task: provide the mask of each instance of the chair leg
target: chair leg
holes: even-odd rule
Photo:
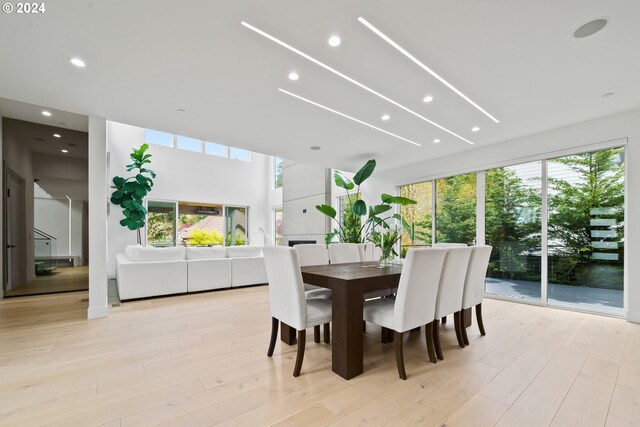
[[[425,333],[426,341],[428,352],[429,359],[431,363],[437,363],[437,360],[435,352],[433,336],[433,327],[434,323],[433,321],[425,326]]]
[[[314,342],[316,343],[320,343],[320,325],[316,325],[315,327],[314,325]]]
[[[458,343],[461,348],[464,348],[464,342],[462,337],[461,328],[461,311],[457,311],[459,312],[454,313],[453,318],[454,316],[454,324],[455,328],[456,336]]]
[[[293,374],[294,377],[298,377],[300,374],[304,356],[306,340],[306,329],[298,331],[297,349],[297,353],[294,371]]]
[[[460,320],[460,329],[463,341],[463,342],[467,347],[469,345],[469,341],[468,337],[464,320],[464,311],[461,311],[459,316]]]
[[[324,335],[324,342],[326,343],[330,343],[330,325],[329,323],[325,323],[324,326],[323,337]]]
[[[480,303],[476,305],[475,309],[477,321],[480,332],[482,336],[486,335],[482,316],[482,303]]]
[[[278,335],[279,321],[276,317],[272,317],[272,328],[270,342],[267,354],[268,357],[272,357],[275,347],[277,336]]]
[[[443,316],[445,317],[442,317],[441,322],[443,325],[447,323],[447,316]]]
[[[394,331],[395,351],[398,373],[401,379],[406,380],[407,378],[405,370],[403,354],[403,333]]]
[[[435,319],[433,323],[434,323],[433,328],[433,338],[436,355],[439,360],[443,360],[443,354],[441,345],[440,341],[439,330],[439,323],[440,323],[439,319]]]

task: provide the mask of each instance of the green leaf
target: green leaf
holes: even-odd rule
[[[117,176],[116,175],[113,179],[113,182],[117,188],[121,187],[126,181],[124,178]]]
[[[367,211],[366,203],[362,200],[358,200],[353,203],[352,208],[352,212],[358,216],[362,216],[366,215]]]
[[[414,231],[412,227],[400,214],[397,213],[391,216],[394,218],[400,220],[405,231],[406,231],[412,241],[414,238]]]
[[[343,176],[341,172],[336,170],[334,172],[334,180],[337,186],[343,188],[347,190],[352,190],[355,186],[353,182],[349,179]]]
[[[355,174],[353,180],[357,185],[361,185],[366,179],[370,177],[374,170],[376,166],[376,160],[371,159]]]
[[[393,207],[387,204],[381,204],[379,205],[371,206],[369,209],[369,216],[372,217],[378,215],[387,211],[391,209]]]
[[[381,195],[381,199],[384,203],[393,204],[398,204],[402,206],[404,206],[417,203],[416,201],[405,197],[397,196],[392,196],[388,194],[383,194]]]
[[[316,205],[315,208],[322,213],[334,219],[335,219],[336,215],[336,211],[332,206],[322,204],[324,205]]]

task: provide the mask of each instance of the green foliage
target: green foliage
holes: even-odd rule
[[[245,236],[243,232],[239,230],[236,230],[235,239],[235,246],[241,246],[246,244]],[[230,231],[229,233],[228,231],[226,238],[226,246],[232,246],[231,235]]]
[[[155,246],[162,246],[169,245],[173,246],[174,243],[173,238],[173,230],[174,226],[173,217],[173,213],[162,213],[152,212],[148,214],[147,229],[147,234],[148,244]]]
[[[472,244],[475,239],[476,233],[476,174],[472,173],[438,180],[436,184],[437,197],[436,210],[436,242],[447,242]]]
[[[190,226],[208,217],[206,216],[208,215],[197,215],[189,214],[180,214],[178,218],[178,223],[180,226],[184,225],[188,225]]]
[[[189,238],[187,242],[189,246],[199,246],[218,245],[222,245],[223,241],[223,236],[219,231],[215,230],[209,231],[202,229],[189,230]]]
[[[360,243],[370,239],[369,233],[374,233],[377,226],[389,228],[387,221],[394,219],[402,220],[401,216],[397,214],[382,218],[382,214],[392,209],[392,205],[404,206],[417,203],[415,201],[405,197],[398,197],[385,194],[381,196],[381,204],[368,207],[361,198],[360,185],[372,175],[376,166],[376,161],[372,159],[365,163],[354,176],[353,181],[347,178],[339,171],[334,171],[334,180],[337,186],[346,190],[346,202],[341,222],[336,219],[337,213],[334,208],[328,205],[317,205],[316,209],[336,222],[339,226],[326,236],[325,240],[328,245],[336,236],[341,242],[350,243]],[[413,230],[406,222],[402,221],[403,227],[407,230]],[[357,190],[354,194],[348,192],[354,188]],[[362,220],[368,214],[366,220]]]
[[[151,162],[151,155],[145,153],[149,146],[144,143],[140,148],[134,149],[130,155],[132,163],[126,166],[128,172],[136,171],[135,175],[125,178],[117,176],[113,178],[113,186],[114,190],[110,199],[112,203],[121,207],[123,211],[124,218],[120,222],[121,225],[131,230],[138,230],[144,226],[147,212],[143,205],[144,198],[151,190],[153,186],[153,179],[157,175],[151,170],[144,167]],[[140,243],[140,236],[138,231],[138,243]]]
[[[381,248],[382,252],[382,258],[386,259],[390,259],[399,256],[395,249],[395,244],[399,241],[401,236],[397,231],[389,232],[381,232],[375,231],[369,234],[369,241],[373,243],[377,247]]]

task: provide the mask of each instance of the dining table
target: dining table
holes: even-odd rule
[[[402,270],[402,265],[396,264],[381,268],[376,260],[375,262],[365,262],[308,266],[301,267],[302,278],[305,283],[332,290],[332,371],[348,380],[363,373],[363,297],[366,292],[376,290],[397,288]],[[281,323],[281,341],[291,345],[295,343],[295,329]],[[470,324],[470,312],[465,315],[465,325]]]

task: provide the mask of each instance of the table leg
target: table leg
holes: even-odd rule
[[[472,310],[473,309],[469,308],[468,309],[464,309],[462,314],[463,320],[463,325],[464,327],[468,327],[472,325]]]
[[[343,286],[332,290],[332,332],[333,336],[332,351],[332,371],[348,380],[357,376],[363,372],[363,334],[362,330],[363,308],[363,295],[351,286]]]
[[[296,336],[296,332],[295,328],[293,328],[287,325],[283,322],[282,321],[280,322],[281,326],[281,341],[289,345],[293,345],[297,343]]]

